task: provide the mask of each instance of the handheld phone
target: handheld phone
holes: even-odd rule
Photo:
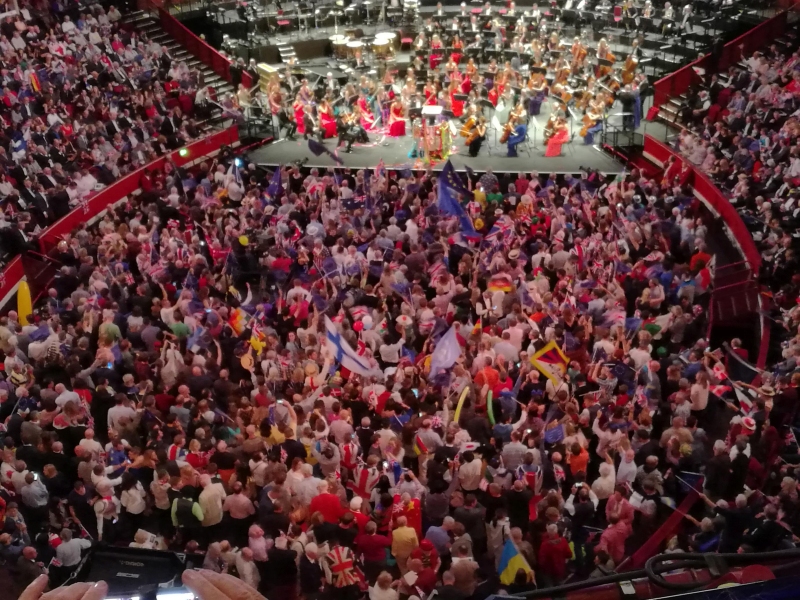
[[[112,369],[113,367],[113,363],[108,361],[107,366],[108,369]]]
[[[412,388],[412,392],[417,398],[419,397],[419,393],[418,389],[414,388],[413,390]]]
[[[383,467],[388,469],[389,465],[388,461],[383,461]]]

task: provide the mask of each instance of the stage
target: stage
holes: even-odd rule
[[[497,144],[495,133],[489,132],[478,156],[474,158],[469,156],[462,137],[453,138],[453,152],[449,157],[456,169],[463,170],[466,165],[476,171],[484,171],[490,168],[497,173],[532,171],[563,173],[576,173],[583,167],[595,169],[606,174],[615,174],[623,171],[623,164],[599,149],[600,135],[595,138],[596,145],[585,145],[578,134],[580,123],[575,124],[573,142],[562,145],[561,156],[545,157],[542,133],[549,114],[544,112],[531,120],[536,124],[534,144],[529,144],[529,152],[518,146],[518,157],[508,157],[506,145]],[[339,148],[338,153],[346,168],[373,168],[382,159],[388,167],[424,165],[423,161],[407,156],[413,142],[410,136],[399,138],[386,137],[383,143],[379,143],[381,134],[369,133],[370,144],[353,144],[352,153],[346,153],[344,144]],[[295,140],[276,141],[247,153],[249,162],[272,167],[307,160],[305,165],[309,167],[333,167],[338,165],[333,158],[324,154],[318,157],[310,153],[306,140],[298,135]],[[329,138],[324,141],[325,147],[332,152],[336,150],[337,138]],[[445,161],[434,161],[434,169],[441,168]],[[534,130],[529,128],[529,133],[533,136]],[[647,127],[656,126],[648,122]],[[639,135],[644,131],[640,128]]]

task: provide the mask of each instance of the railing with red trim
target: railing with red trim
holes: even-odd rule
[[[768,40],[780,37],[786,29],[789,8],[768,19],[725,45],[716,66],[717,71],[722,71],[764,45]],[[654,83],[654,100],[653,105],[657,107],[667,102],[669,98],[684,93],[698,77],[694,70],[698,67],[706,71],[713,66],[713,57],[708,54],[677,70]]]
[[[744,259],[753,273],[758,273],[762,260],[750,233],[737,211],[719,189],[709,180],[707,176],[666,145],[645,134],[644,155],[655,163],[663,165],[672,157],[689,167],[691,174],[687,183],[691,184],[697,197],[706,202],[720,217],[727,225],[733,237],[741,249]]]
[[[141,178],[145,171],[160,169],[166,161],[166,157],[162,157],[123,177],[112,185],[102,190],[86,202],[43,231],[39,238],[42,253],[45,254],[56,245],[61,238],[86,221],[94,218],[110,206],[139,189]],[[170,160],[179,167],[203,157],[217,150],[224,145],[230,145],[238,140],[238,128],[234,125],[227,129],[214,133],[191,144],[182,149],[171,153]]]
[[[232,75],[230,69],[230,61],[212,46],[197,36],[164,8],[150,1],[150,5],[158,14],[158,18],[161,28],[177,42],[185,47],[187,51],[211,69],[224,80],[230,83],[232,82]],[[249,89],[254,83],[251,76],[243,71],[241,83]]]
[[[81,225],[95,218],[111,206],[140,188],[141,177],[146,170],[160,169],[164,164],[167,157],[162,157],[123,177],[112,185],[102,190],[42,232],[38,238],[43,255],[59,243],[62,237]],[[229,145],[238,141],[238,128],[234,125],[226,129],[209,135],[179,150],[174,151],[170,156],[171,161],[179,167],[203,158],[215,152],[225,145]],[[22,257],[18,256],[10,261],[0,273],[0,305],[14,290],[25,274]]]

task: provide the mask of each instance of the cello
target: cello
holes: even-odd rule
[[[504,127],[504,129],[499,141],[500,144],[506,143],[511,134],[513,133],[515,128],[517,119],[516,115],[512,113],[509,117],[509,119]]]

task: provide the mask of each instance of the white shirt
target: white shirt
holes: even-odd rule
[[[133,420],[136,416],[136,411],[129,407],[122,405],[117,405],[108,410],[108,426],[114,429],[118,429],[121,426],[120,421],[123,417],[127,417]]]
[[[72,567],[77,565],[81,559],[81,550],[91,547],[91,541],[84,539],[74,538],[67,542],[62,542],[56,549],[56,558],[66,567]]]
[[[55,402],[58,407],[62,408],[67,402],[71,401],[77,404],[81,403],[80,402],[80,397],[77,393],[73,391],[66,390],[56,397]]]
[[[140,514],[146,509],[145,493],[140,482],[137,482],[135,486],[128,490],[124,490],[121,495],[120,501],[122,506],[125,507],[127,512],[133,514]]]

